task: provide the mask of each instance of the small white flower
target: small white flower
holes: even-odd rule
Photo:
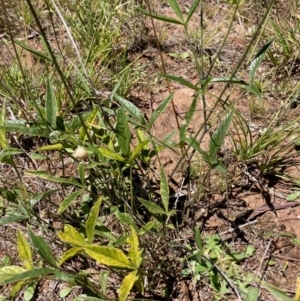
[[[83,146],[78,146],[73,153],[73,155],[75,158],[82,159],[86,159],[88,157],[88,153],[85,148],[81,147]]]

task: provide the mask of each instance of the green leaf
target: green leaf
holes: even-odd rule
[[[133,103],[127,100],[116,94],[113,94],[113,96],[121,105],[133,118],[141,124],[143,125],[145,124],[145,120],[142,113],[141,112]]]
[[[68,296],[72,290],[72,288],[70,287],[65,287],[67,288],[62,288],[64,289],[60,290],[59,295],[60,298],[64,298]]]
[[[196,91],[200,91],[201,89],[198,87],[194,85],[189,81],[184,79],[181,77],[176,76],[168,74],[161,73],[160,76],[165,78],[179,83],[191,89]]]
[[[9,145],[9,143],[6,136],[6,131],[4,128],[0,128],[0,145],[3,150],[7,149]],[[2,99],[1,98],[2,106],[0,114],[0,126],[2,126],[5,124],[6,116],[6,98]]]
[[[30,202],[31,207],[32,207],[38,202],[42,199],[52,194],[57,191],[59,190],[57,189],[53,189],[46,191],[38,194],[31,198],[29,202]]]
[[[92,244],[94,237],[94,231],[96,223],[98,218],[99,210],[102,201],[102,197],[103,196],[99,197],[97,201],[94,205],[91,210],[88,218],[86,222],[86,234],[88,241],[88,243]]]
[[[109,272],[107,271],[101,271],[99,277],[99,282],[103,295],[107,295],[107,290],[108,278]]]
[[[23,296],[24,296],[24,300],[26,301],[30,301],[34,296],[35,291],[37,284],[36,282],[31,284],[25,289]]]
[[[51,181],[62,184],[66,184],[76,186],[82,188],[82,185],[77,181],[73,178],[70,178],[56,177],[49,174],[44,171],[31,171],[27,170],[26,172],[25,170],[25,174],[37,177],[43,179]]]
[[[269,291],[275,298],[276,296],[276,300],[285,301],[293,301],[295,300],[287,296],[285,292],[274,286],[264,283],[263,282],[263,287]]]
[[[125,113],[124,109],[120,108],[117,111],[116,135],[117,137],[118,143],[123,155],[127,158],[129,157],[130,153],[130,147],[131,135],[127,117]]]
[[[184,119],[181,124],[179,132],[180,138],[180,142],[184,142],[185,137],[187,132],[187,128],[189,125],[195,112],[198,99],[199,95],[200,92],[197,92],[188,111],[185,115]]]
[[[195,0],[191,6],[189,10],[187,18],[185,23],[188,24],[189,21],[193,15],[197,7],[201,0]]]
[[[253,86],[255,78],[255,74],[259,66],[263,60],[266,53],[268,49],[273,41],[272,39],[271,41],[264,45],[261,49],[257,54],[252,62],[251,61],[249,76],[250,78],[251,86]]]
[[[108,266],[118,268],[122,268],[135,269],[135,268],[131,263],[124,253],[120,250],[115,248],[110,247],[98,246],[93,245],[91,246],[84,246],[84,252],[88,255],[93,259],[102,264],[104,264]]]
[[[163,205],[165,210],[166,215],[167,214],[169,209],[169,189],[168,182],[166,176],[162,167],[161,166],[160,173],[160,192],[162,200]]]
[[[124,157],[123,157],[117,153],[108,148],[100,147],[102,148],[98,148],[99,151],[103,156],[112,160],[123,162],[125,162],[126,161]]]
[[[261,92],[255,84],[251,84],[253,85],[246,85],[242,86],[242,88],[258,97],[259,98],[260,98],[261,100],[262,96]]]
[[[5,125],[0,125],[0,129],[4,129],[10,132],[15,132],[31,136],[39,136],[49,138],[50,132],[50,130],[44,128],[33,124],[29,124],[24,121],[20,120],[6,120],[4,124]]]
[[[57,144],[52,144],[43,146],[36,149],[35,148],[35,152],[51,151],[54,150],[61,150],[66,148],[66,145],[64,145],[61,143],[55,143]]]
[[[28,225],[28,229],[31,240],[33,245],[41,256],[47,263],[53,267],[57,267],[58,266],[56,261],[53,255],[49,246],[44,239],[40,236],[36,236],[29,226]]]
[[[229,128],[229,126],[233,117],[233,111],[231,111],[224,119],[220,124],[220,125],[217,130],[213,133],[210,143],[209,148],[209,160],[212,165],[216,157],[218,151],[222,145]]]
[[[145,140],[147,141],[143,141],[136,146],[132,152],[130,157],[127,162],[129,165],[133,165],[132,164],[138,155],[141,153],[142,149],[144,149],[147,144],[148,146],[149,140]]]
[[[15,215],[11,215],[6,217],[0,218],[0,226],[14,222],[24,220],[29,219],[29,216]]]
[[[129,254],[130,259],[133,264],[137,269],[140,265],[142,260],[141,253],[139,250],[139,246],[138,237],[134,227],[130,226],[131,231],[131,235],[127,238],[127,243],[131,246],[128,252]]]
[[[87,117],[84,122],[85,122],[86,126],[86,129],[88,130],[93,127],[92,126],[94,122],[97,117],[97,116],[99,109],[97,105],[93,110]],[[86,138],[86,131],[84,127],[82,125],[79,130],[79,137],[78,137],[80,142],[84,142]]]
[[[180,20],[181,21],[183,22],[181,23],[185,23],[181,10],[176,0],[168,0],[169,3],[174,12]]]
[[[83,251],[84,251],[82,247],[76,247],[72,248],[68,250],[64,253],[63,254],[60,259],[58,263],[59,267],[60,266],[66,261],[70,259],[79,254],[83,253]]]
[[[246,301],[257,301],[259,296],[259,289],[255,287],[251,287],[247,295]]]
[[[44,59],[49,61],[52,62],[52,59],[50,58],[45,54],[41,52],[31,48],[27,45],[20,41],[16,39],[13,39],[15,43],[24,49],[28,51],[37,57],[41,59]]]
[[[141,198],[138,198],[141,203],[146,207],[149,212],[155,215],[156,214],[161,214],[166,215],[166,213],[162,208],[155,204]]]
[[[25,237],[19,229],[17,232],[17,245],[19,258],[20,258],[22,262],[24,267],[29,270],[32,269],[33,269],[34,265],[33,266],[32,253],[29,244],[26,239]]]
[[[56,129],[56,123],[57,107],[57,103],[51,80],[49,76],[47,77],[46,86],[46,101],[45,103],[46,115],[48,123],[51,125],[52,129]]]
[[[80,246],[84,246],[88,244],[82,236],[75,228],[70,225],[66,224],[64,227],[64,232],[60,231],[57,232],[57,234],[61,241],[62,241],[71,245]]]
[[[135,282],[138,278],[137,276],[137,272],[136,270],[125,276],[120,287],[119,292],[119,301],[126,301],[129,294]]]
[[[71,194],[65,199],[63,201],[60,205],[59,209],[58,210],[58,214],[60,214],[66,210],[78,196],[83,193],[84,190],[82,189],[77,191],[76,191]]]
[[[16,266],[5,266],[0,268],[0,283],[15,276],[16,275],[20,274],[26,271],[27,270],[22,267]]]
[[[71,300],[74,301],[104,301],[107,299],[95,298],[97,297],[92,297],[85,295],[82,294],[78,296]]]
[[[153,124],[156,120],[162,113],[165,110],[172,99],[174,95],[174,92],[172,92],[169,96],[162,101],[157,108],[152,114],[149,121],[147,127],[149,131],[152,126]]]
[[[56,270],[55,269],[43,268],[37,268],[39,269],[34,269],[27,271],[21,272],[21,271],[16,274],[13,276],[2,281],[2,284],[8,284],[21,281],[35,280],[37,278],[47,274],[54,274]],[[3,268],[0,268],[0,280],[1,282],[1,278],[2,270]],[[6,267],[5,268],[9,268],[7,267]]]
[[[79,162],[79,167],[78,165],[79,171],[79,176],[82,186],[85,187],[85,164],[84,166],[83,162]]]
[[[147,11],[143,9],[140,7],[137,9],[139,10],[146,15],[154,18],[155,19],[160,20],[164,22],[175,24],[185,25],[184,24],[184,22],[178,20],[173,18],[167,17],[163,15],[157,14],[152,12],[152,14],[151,14]]]

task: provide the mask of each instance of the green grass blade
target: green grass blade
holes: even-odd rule
[[[49,61],[52,62],[51,58],[49,57],[45,54],[39,51],[33,49],[29,47],[29,46],[22,42],[16,39],[13,39],[14,43],[15,43],[24,49],[28,51],[34,55],[35,56],[41,59],[44,59]]]
[[[185,23],[181,10],[176,0],[168,0],[169,3],[174,12],[177,16],[182,22],[183,23]]]
[[[90,212],[89,216],[86,222],[86,235],[89,243],[92,244],[92,243],[94,239],[94,231],[98,217],[99,211],[100,206],[102,201],[102,197],[99,197],[99,198],[92,208]]]
[[[29,217],[21,215],[10,215],[12,216],[8,216],[6,217],[0,218],[0,226],[8,224],[15,222],[24,220],[29,219]]]
[[[44,239],[40,236],[36,236],[30,227],[28,225],[28,229],[31,240],[33,245],[41,256],[47,263],[53,267],[57,267],[58,266],[56,261],[53,255],[49,246]]]
[[[181,21],[173,18],[167,17],[166,16],[154,13],[150,14],[148,11],[143,9],[139,7],[138,10],[139,10],[144,14],[148,16],[153,17],[155,19],[165,22],[175,24],[184,25],[184,22]]]
[[[124,110],[120,107],[117,111],[116,135],[117,137],[118,143],[124,157],[128,158],[130,154],[130,147],[131,135],[127,117]]]
[[[189,21],[193,15],[201,0],[195,0],[191,6],[189,11],[188,14],[187,18],[185,22],[187,25]]]
[[[51,80],[50,81],[50,77],[47,77],[46,86],[46,98],[45,107],[47,120],[50,125],[51,125],[52,129],[56,129],[56,125],[57,107],[57,103]]]
[[[162,101],[157,108],[153,113],[150,118],[149,122],[147,126],[149,131],[155,121],[162,113],[165,110],[172,99],[174,95],[174,92],[172,92],[169,96]]]

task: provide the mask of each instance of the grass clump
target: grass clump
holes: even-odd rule
[[[260,213],[285,208],[270,200],[273,191],[285,185],[284,198],[288,201],[298,199],[299,180],[295,171],[298,167],[298,138],[299,134],[297,106],[292,109],[286,105],[298,97],[298,86],[293,84],[284,91],[285,101],[276,104],[268,95],[277,93],[274,83],[287,56],[294,56],[298,22],[287,28],[273,14],[274,0],[259,11],[259,17],[256,23],[246,14],[259,4],[236,1],[209,3],[196,0],[184,5],[174,0],[168,0],[162,8],[160,3],[137,3],[131,0],[64,2],[26,0],[11,6],[2,0],[1,30],[3,35],[0,47],[5,50],[5,59],[0,62],[1,73],[0,84],[1,107],[0,118],[1,171],[0,203],[2,212],[0,223],[13,238],[11,254],[5,249],[0,270],[0,285],[6,288],[3,298],[32,300],[45,297],[42,286],[54,280],[58,282],[57,297],[69,300],[151,299],[177,300],[187,295],[205,300],[272,300],[268,293],[291,300],[288,296],[264,282],[275,248],[282,237],[290,237],[294,245],[299,241],[285,232],[276,232],[254,223]],[[252,186],[264,196],[266,205],[253,209],[246,201],[239,202],[239,192],[252,191]],[[189,96],[188,101],[179,103],[178,92]],[[236,40],[233,33],[238,30],[244,34],[243,40]],[[292,33],[285,42],[283,31],[292,29]],[[219,16],[224,9],[227,13],[223,24]],[[180,42],[173,39],[169,32],[177,32]],[[143,99],[149,97],[149,90],[162,93],[151,93],[149,102]],[[254,119],[260,124],[252,131]],[[234,48],[236,41],[244,46]],[[14,18],[19,22],[3,22]],[[250,105],[240,106],[246,99]],[[266,250],[262,242],[268,241]],[[255,272],[250,266],[258,266]],[[269,39],[270,30],[274,35]]]

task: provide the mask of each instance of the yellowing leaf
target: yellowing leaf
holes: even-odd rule
[[[90,212],[89,216],[86,223],[86,234],[88,241],[91,244],[93,242],[94,236],[94,231],[98,216],[100,206],[102,201],[102,197],[100,197],[92,208]]]
[[[59,261],[58,265],[61,266],[63,263],[76,255],[77,255],[83,252],[84,250],[83,248],[79,247],[74,247],[76,248],[72,248],[66,251],[62,256]]]
[[[297,277],[296,284],[296,291],[294,299],[296,301],[300,301],[300,277]]]
[[[33,268],[32,252],[31,251],[30,246],[23,234],[18,230],[17,235],[17,243],[18,253],[21,260],[25,268],[29,270]]]
[[[83,237],[81,235],[75,228],[70,225],[65,225],[64,228],[64,232],[60,231],[57,232],[57,234],[61,241],[62,241],[69,244],[77,246],[83,246],[87,245],[87,243]]]
[[[0,282],[5,280],[11,278],[16,275],[22,273],[26,271],[27,270],[23,268],[18,266],[5,266],[0,268]]]
[[[124,253],[120,250],[115,248],[110,247],[98,246],[85,246],[84,249],[85,253],[100,263],[110,266],[115,267],[122,268],[135,269],[135,268],[131,263]]]
[[[137,274],[137,269],[126,276],[123,280],[121,286],[119,290],[119,301],[126,301],[129,294],[136,280],[138,279]]]
[[[129,250],[129,256],[133,265],[135,265],[137,269],[138,268],[140,264],[142,259],[141,256],[139,249],[139,246],[138,237],[135,230],[131,225],[130,227],[131,231],[131,235],[127,238],[127,243],[131,245],[130,249]]]

